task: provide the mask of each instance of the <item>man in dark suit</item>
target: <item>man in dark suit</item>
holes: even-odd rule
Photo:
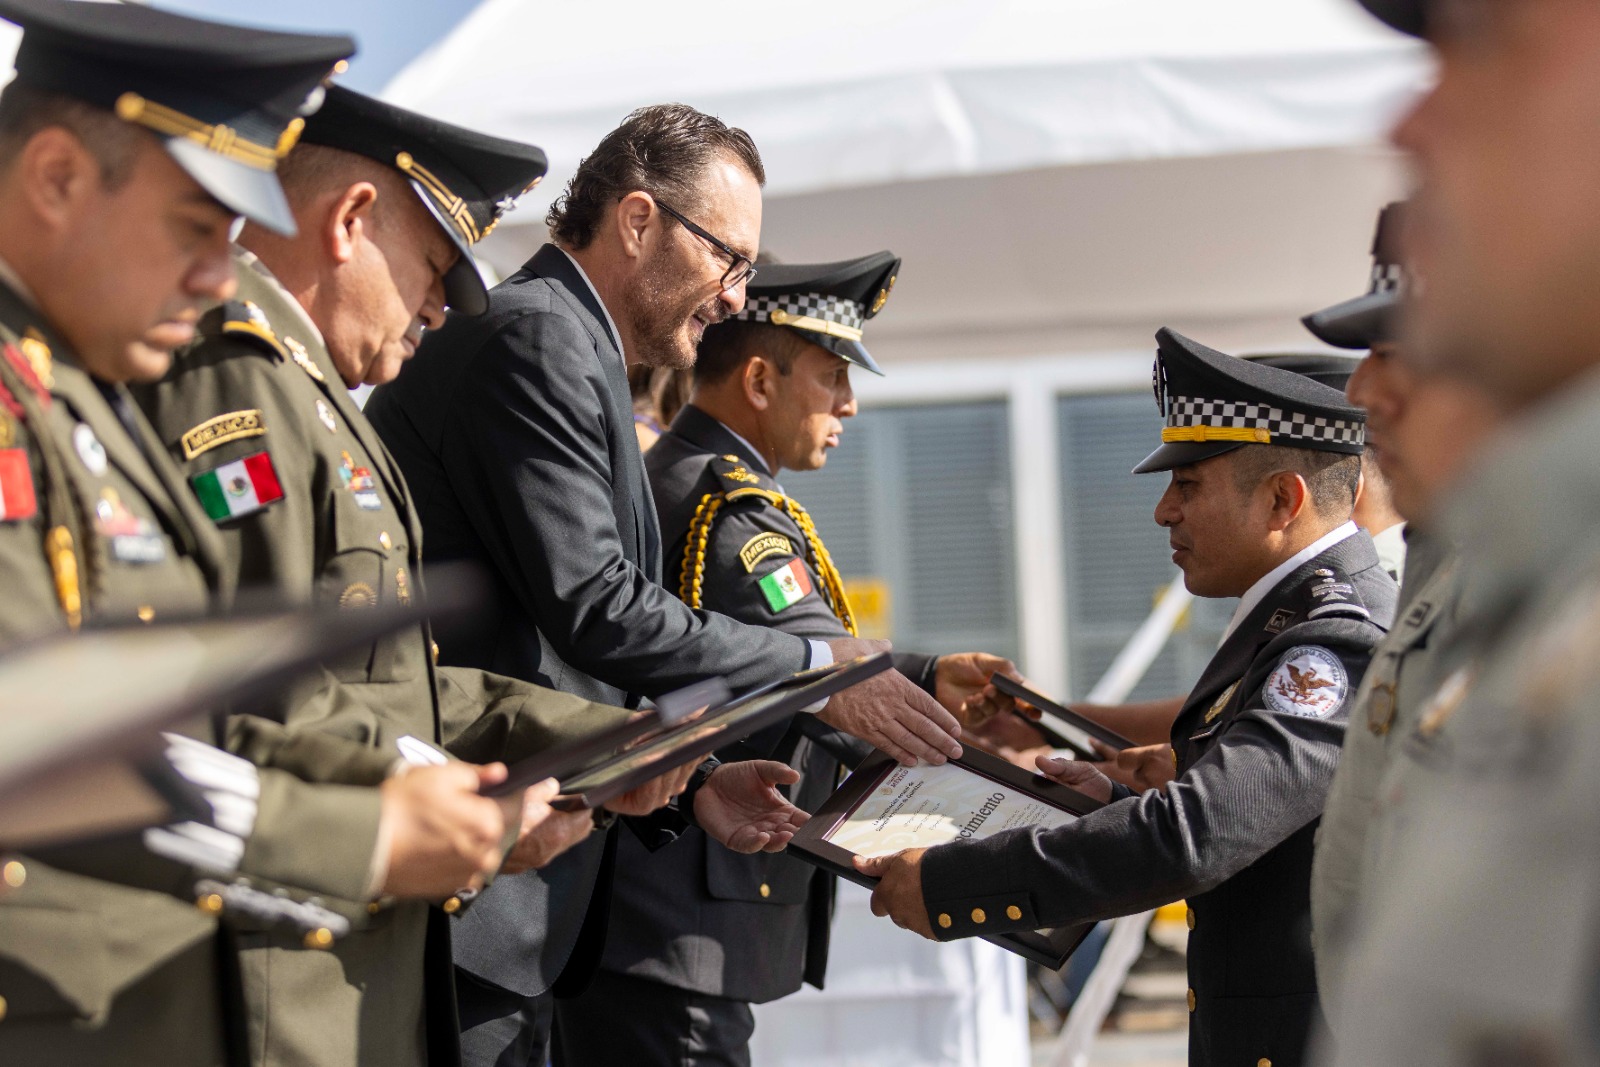
[[[1200,1067],[1268,1063],[1288,1067],[1304,1063],[1307,1035],[1322,1026],[1310,942],[1309,884],[1314,834],[1340,751],[1349,702],[1394,614],[1397,591],[1368,537],[1351,522],[1364,434],[1364,415],[1338,392],[1290,372],[1235,359],[1162,329],[1154,381],[1166,424],[1160,446],[1135,471],[1171,471],[1171,483],[1156,510],[1190,590],[1200,596],[1241,598],[1222,645],[1180,710],[1171,735],[1179,775],[1166,788],[1135,795],[1084,764],[1039,757],[1041,771],[1110,804],[1091,814],[1053,829],[1015,829],[976,839],[856,861],[862,871],[882,879],[873,896],[873,911],[930,938],[947,939],[1110,918],[1185,898],[1189,901],[1190,1063]]]
[[[690,400],[645,458],[664,537],[667,583],[687,604],[808,638],[853,636],[856,628],[840,576],[809,516],[775,479],[782,470],[820,469],[856,407],[849,375],[853,367],[882,374],[862,342],[863,325],[884,308],[901,266],[893,253],[883,252],[842,263],[763,265],[741,312],[707,330],[698,350]],[[557,1004],[562,1062],[570,1067],[604,1067],[610,1063],[750,1064],[751,1007],[824,982],[834,890],[834,876],[783,854],[740,856],[691,829],[673,848],[651,852],[627,835],[620,842],[610,930],[600,972],[583,995]],[[813,812],[833,790],[842,767],[859,759],[807,715],[718,753],[725,760],[764,756],[785,761],[801,773],[792,798]],[[965,694],[1013,665],[1000,657],[975,652],[941,657],[896,653],[897,668],[954,711]]]
[[[631,705],[708,676],[725,675],[737,689],[883,647],[859,640],[812,641],[689,608],[659,584],[662,551],[658,525],[632,423],[627,364],[688,367],[705,327],[741,309],[759,239],[762,162],[747,135],[683,105],[636,111],[585,160],[549,218],[554,241],[490,294],[489,310],[477,319],[452,318],[424,341],[411,372],[373,393],[366,411],[403,470],[424,522],[425,558],[477,560],[495,575],[501,595],[476,642],[443,647],[441,659],[540,682],[587,698]],[[615,835],[603,833],[542,871],[498,880],[456,927],[464,1051],[467,1063],[540,1062],[552,1011],[550,994],[580,989],[600,956]],[[904,759],[942,760],[959,752],[957,720],[898,672],[888,672],[829,700],[818,717]]]

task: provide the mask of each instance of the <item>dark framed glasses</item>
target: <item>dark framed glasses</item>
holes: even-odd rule
[[[721,283],[723,291],[731,290],[742,284],[748,284],[758,273],[752,260],[693,222],[672,207],[657,199],[655,203],[662,211],[673,218],[689,232],[699,237],[730,258],[730,265],[722,276]]]

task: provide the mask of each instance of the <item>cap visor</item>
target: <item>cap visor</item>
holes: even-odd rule
[[[1399,300],[1398,294],[1392,292],[1368,293],[1303,317],[1302,322],[1315,337],[1332,346],[1348,349],[1365,349],[1392,339],[1392,323]]]
[[[447,305],[453,310],[470,317],[481,315],[488,307],[487,287],[477,269],[470,245],[457,228],[441,211],[434,201],[414,178],[410,183],[420,200],[433,216],[459,253],[458,259],[446,273],[443,280]]]
[[[187,139],[173,138],[164,142],[169,155],[208,193],[226,207],[269,230],[286,237],[293,237],[297,230],[294,217],[275,172],[256,168],[227,158]]]
[[[1395,30],[1416,37],[1423,37],[1426,31],[1425,0],[1361,0],[1362,5],[1373,15]]]
[[[807,338],[851,363],[879,376],[885,376],[885,372],[877,365],[863,345],[859,342],[802,329],[797,331]]]
[[[1178,467],[1194,464],[1243,447],[1245,442],[1169,442],[1163,444],[1150,454],[1133,469],[1132,473],[1150,473],[1168,471]]]

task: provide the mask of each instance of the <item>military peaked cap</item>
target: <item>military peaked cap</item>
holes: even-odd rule
[[[1372,14],[1394,29],[1415,37],[1425,37],[1428,31],[1427,0],[1361,0],[1362,5]]]
[[[1365,412],[1348,404],[1342,393],[1291,371],[1263,365],[1216,351],[1164,327],[1157,333],[1158,349],[1153,379],[1158,406],[1165,420],[1161,445],[1134,469],[1134,473],[1164,471],[1220,455],[1248,444],[1263,444],[1360,455],[1364,447]]]
[[[1385,207],[1380,214],[1372,246],[1373,263],[1368,293],[1305,316],[1302,320],[1308,330],[1325,343],[1348,349],[1365,349],[1394,339],[1397,313],[1409,284],[1400,249],[1406,206],[1405,202],[1395,202]]]
[[[864,322],[881,312],[897,280],[901,260],[886,250],[859,259],[823,264],[777,264],[761,266],[757,277],[747,288],[745,308],[733,319],[769,323],[798,330],[806,339],[875,374],[884,374],[862,343]]]
[[[258,30],[187,17],[137,4],[82,3],[75,0],[0,0],[0,17],[21,26],[24,32],[16,57],[16,84],[65,95],[107,110],[162,137],[171,156],[202,187],[226,207],[286,236],[295,232],[293,216],[274,171],[300,135],[307,116],[321,100],[323,83],[356,49],[350,37],[308,35]]]
[[[1337,390],[1344,392],[1351,376],[1360,364],[1361,357],[1329,353],[1282,353],[1278,354],[1253,354],[1243,357],[1251,362],[1290,371]]]
[[[480,315],[488,306],[487,290],[472,255],[472,247],[492,230],[517,198],[537,184],[547,172],[547,159],[542,149],[455,126],[335,85],[329,89],[324,105],[306,126],[304,141],[360,154],[401,171],[461,254],[444,279],[449,306],[468,315]]]

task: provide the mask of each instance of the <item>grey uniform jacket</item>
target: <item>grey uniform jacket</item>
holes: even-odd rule
[[[689,608],[659,584],[662,542],[635,434],[622,354],[592,290],[566,254],[548,244],[515,274],[491,291],[489,311],[477,318],[450,317],[443,329],[429,333],[406,374],[373,392],[365,411],[403,471],[423,522],[426,561],[475,561],[488,571],[498,595],[475,641],[442,643],[441,661],[487,669],[607,703],[630,705],[712,675],[725,675],[736,688],[758,684],[807,667],[811,650],[800,638]],[[575,848],[543,870],[497,880],[455,926],[456,963],[492,984],[529,996],[549,990],[568,964],[594,894],[596,922],[603,924],[609,876],[601,873],[615,837],[608,833]],[[588,967],[598,962],[597,947],[577,954]]]
[[[923,895],[938,936],[954,937],[1104,919],[1187,898],[1191,910],[1188,964],[1191,987],[1190,1064],[1209,1067],[1269,1060],[1278,1067],[1300,1064],[1318,1012],[1310,939],[1308,898],[1313,836],[1343,740],[1347,706],[1395,610],[1396,584],[1381,568],[1369,537],[1358,531],[1294,570],[1243,618],[1213,658],[1176,718],[1172,734],[1179,774],[1166,790],[1125,796],[1068,826],[1043,831],[1009,831],[985,840],[930,849],[923,862]]]
[[[621,839],[604,968],[697,992],[761,1003],[792,993],[805,981],[821,986],[826,968],[834,877],[784,854],[737,855],[692,828],[673,847],[652,851],[628,834]],[[722,502],[705,544],[701,605],[746,622],[821,640],[849,635],[827,598],[805,536],[793,517],[766,497],[750,494]],[[755,454],[713,418],[692,405],[685,408],[645,458],[663,531],[668,589],[681,592],[690,522],[706,500],[753,487],[774,494],[782,491]],[[768,730],[718,754],[725,759],[760,757],[784,760],[803,774],[789,794],[799,807],[814,811],[832,792],[840,770],[839,748],[819,721],[807,716]],[[799,558],[809,577],[813,591],[776,613],[758,586],[761,578]],[[931,691],[936,658],[900,655],[895,665]]]

